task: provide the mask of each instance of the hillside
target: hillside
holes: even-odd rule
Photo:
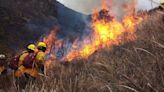
[[[0,92],[163,92],[164,90],[164,28],[164,18],[163,11],[158,12],[156,9],[151,11],[142,11],[146,16],[141,23],[136,26],[137,39],[133,41],[129,41],[121,45],[117,46],[113,46],[110,48],[101,49],[97,51],[87,59],[74,60],[70,63],[66,63],[62,64],[55,60],[51,63],[47,71],[47,76],[42,76],[34,81],[30,80],[27,85],[25,85],[26,79],[20,79],[16,83],[16,79],[11,75],[4,75],[0,76]],[[54,0],[0,0],[0,54],[3,53],[9,55],[9,56],[21,49],[25,48],[26,44],[33,42],[37,42],[41,38],[51,31],[54,27],[56,25],[60,26],[60,30],[57,38],[67,39],[68,38],[73,39],[80,36],[84,31],[87,22],[86,19],[88,16],[77,12],[68,8]],[[88,20],[91,18],[89,16]]]
[[[59,34],[63,37],[68,36],[66,37],[74,36],[76,34],[77,36],[81,34],[85,28],[86,26],[87,18],[88,16],[81,13],[79,13],[73,10],[69,9],[63,5],[59,3],[56,4],[57,8],[56,6],[57,10],[57,19],[61,28],[62,29],[58,32],[60,32]]]
[[[66,7],[55,0],[27,0],[29,1],[23,0],[17,0],[15,1],[11,0],[5,1],[7,0],[0,0],[0,38],[1,36],[0,43],[1,41],[0,48],[1,49],[0,53],[14,53],[21,49],[25,48],[27,44],[31,43],[35,43],[41,38],[51,31],[56,25],[60,26],[61,30],[58,36],[64,38],[62,37],[67,37],[71,36],[75,33],[77,34],[81,32],[84,29],[85,25],[84,19],[81,16],[86,17],[86,15],[81,14]],[[64,21],[67,20],[68,22]]]
[[[26,92],[83,92],[160,92],[164,91],[163,87],[164,85],[164,63],[163,65],[164,57],[164,31],[163,33],[164,27],[164,16],[155,12],[152,14],[147,16],[147,17],[142,23],[137,26],[137,33],[138,39],[132,42],[127,42],[126,44],[119,46],[115,46],[111,49],[112,48],[107,48],[98,52],[93,55],[87,60],[78,60],[73,63],[63,65],[58,63],[59,62],[54,62],[52,67],[48,70],[48,77],[44,77],[39,79],[35,81],[33,85],[29,84],[24,90]],[[14,92],[23,91],[18,88],[18,91],[15,87],[12,79],[8,80],[7,84],[4,79],[0,82],[5,84],[3,85],[7,85],[5,88],[1,84],[1,89]],[[22,86],[24,85],[20,85],[20,87]]]
[[[47,18],[51,15],[56,15],[55,8],[51,7],[53,6],[51,3],[52,1],[44,0],[27,0],[29,1],[23,0],[14,0],[16,1],[10,0],[0,0],[0,27],[1,45],[0,49],[3,49],[3,51],[0,51],[0,53],[4,53],[6,49],[7,50],[10,50],[11,52],[19,50],[20,48],[24,48],[25,46],[23,45],[27,45],[30,42],[36,42],[44,32],[49,30],[39,30],[41,32],[36,32],[37,30],[34,31],[32,30],[27,26],[26,25],[32,20],[37,19],[35,18],[43,19]],[[54,1],[55,3],[56,1],[54,0]]]

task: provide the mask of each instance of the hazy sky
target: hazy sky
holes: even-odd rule
[[[101,5],[101,0],[56,0],[62,3],[66,6],[77,11],[87,14],[90,14],[94,8],[98,8],[99,7],[100,9]],[[150,0],[138,0],[138,8],[141,9],[150,9],[152,7],[151,4]],[[119,3],[121,1],[122,3],[123,0],[113,0],[113,1],[117,1]],[[160,0],[153,0],[156,2],[160,2]],[[157,4],[153,4],[153,6],[157,6]],[[125,0],[123,1],[132,1],[130,0]]]

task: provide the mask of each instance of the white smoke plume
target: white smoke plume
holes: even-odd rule
[[[68,7],[74,10],[87,14],[91,14],[93,10],[93,9],[98,8],[100,9],[101,7],[101,2],[103,1],[99,0],[57,0],[62,3]],[[137,4],[136,8],[138,9],[142,9],[147,10],[157,6],[159,5],[149,2],[152,0],[137,0],[137,1],[136,5]],[[119,11],[123,9],[121,8],[120,8],[122,5],[135,1],[133,0],[112,0],[114,8],[115,11]],[[162,0],[153,0],[156,2],[160,2]],[[111,0],[106,0],[110,3],[111,3]]]

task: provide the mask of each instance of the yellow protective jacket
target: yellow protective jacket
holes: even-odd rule
[[[33,77],[37,77],[38,76],[38,72],[36,68],[36,67],[31,68],[27,68],[23,66],[23,62],[27,55],[28,57],[29,53],[27,52],[25,52],[20,56],[18,64],[18,68],[15,72],[15,77],[20,77],[26,73],[27,74]]]
[[[36,78],[38,76],[38,72],[36,68],[27,68],[22,65],[17,69],[19,70],[15,71],[15,77],[20,77],[24,75],[25,74],[27,74],[31,76]]]
[[[36,63],[39,63],[44,65],[45,61],[45,52],[41,51],[38,51],[37,55],[36,56]]]
[[[37,54],[35,59],[37,68],[39,72],[39,73],[46,74],[45,60],[45,54],[46,56],[45,52],[39,50]]]
[[[18,67],[22,65],[25,58],[29,53],[28,52],[24,52],[22,53],[24,54],[20,55],[18,65]]]

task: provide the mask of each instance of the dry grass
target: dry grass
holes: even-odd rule
[[[92,56],[87,60],[79,60],[74,63],[63,65],[58,63],[54,63],[55,65],[48,73],[48,77],[44,77],[36,80],[32,83],[27,84],[25,89],[19,88],[15,83],[12,78],[5,79],[1,77],[1,87],[2,91],[9,92],[66,92],[160,92],[164,91],[164,25],[164,16],[159,14],[155,14],[150,16],[142,23],[138,26],[137,31],[138,39],[133,42],[129,42],[121,46],[113,46],[112,50],[108,48],[102,51],[99,51]],[[6,84],[6,79],[8,81]]]

